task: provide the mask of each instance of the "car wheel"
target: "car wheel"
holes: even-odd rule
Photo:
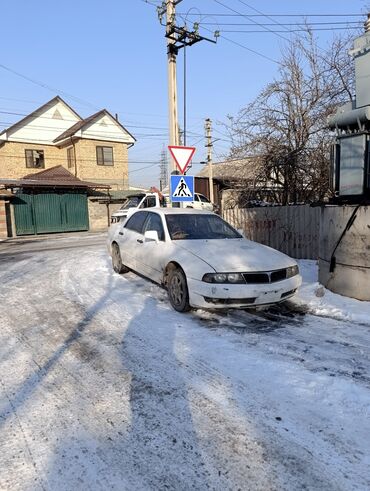
[[[115,242],[112,246],[112,266],[114,271],[119,274],[128,272],[129,270],[122,262],[122,260],[119,247]]]
[[[175,268],[170,271],[168,278],[167,286],[169,299],[172,306],[176,311],[181,312],[185,312],[190,310],[189,297],[187,284],[186,277],[183,271],[179,268]]]

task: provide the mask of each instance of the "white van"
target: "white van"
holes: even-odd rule
[[[190,202],[187,202],[186,205],[187,207],[191,207],[195,209],[200,209],[210,211],[214,211],[215,207],[214,204],[209,201],[208,198],[203,195],[199,193],[194,193],[194,201]]]
[[[111,223],[114,223],[125,220],[130,213],[137,209],[163,206],[164,204],[163,200],[161,200],[157,193],[137,193],[129,196],[121,207],[111,215]]]
[[[157,193],[137,193],[129,196],[121,207],[111,215],[111,223],[123,222],[127,217],[129,215],[138,209],[154,207],[163,207],[170,206],[169,195],[162,195],[162,200]],[[194,201],[184,203],[185,207],[210,211],[214,211],[215,207],[205,196],[199,193],[194,193]]]

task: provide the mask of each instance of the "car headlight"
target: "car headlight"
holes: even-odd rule
[[[203,276],[202,281],[209,283],[227,283],[236,284],[245,283],[245,281],[241,273],[208,273]]]
[[[286,278],[290,278],[298,274],[299,274],[299,270],[298,265],[296,265],[294,266],[288,267],[286,270]]]

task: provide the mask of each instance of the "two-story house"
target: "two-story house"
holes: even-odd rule
[[[60,165],[64,167],[75,176],[83,180],[109,185],[113,189],[123,189],[128,188],[128,148],[134,144],[136,140],[108,111],[104,109],[83,120],[61,97],[56,97],[51,100],[7,129],[0,133],[0,179],[17,179],[29,174]]]

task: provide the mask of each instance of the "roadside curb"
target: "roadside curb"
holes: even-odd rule
[[[61,233],[53,234],[31,235],[24,236],[18,237],[11,237],[4,239],[0,239],[0,244],[21,243],[26,243],[30,242],[51,240],[74,239],[78,239],[92,237],[104,236],[108,233],[105,231],[98,231],[96,232],[77,232],[67,233],[59,234]]]

